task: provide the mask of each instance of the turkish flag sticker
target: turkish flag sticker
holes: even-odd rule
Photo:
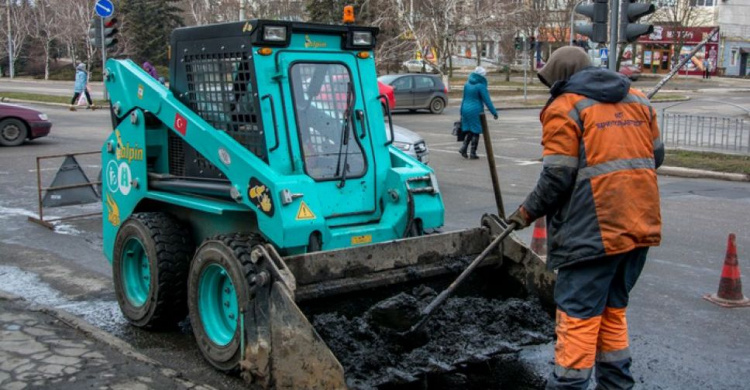
[[[186,135],[187,125],[187,121],[183,116],[178,113],[177,113],[175,117],[174,126],[175,130],[176,130],[181,134],[184,136]]]

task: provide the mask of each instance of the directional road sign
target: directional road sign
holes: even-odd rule
[[[113,3],[109,0],[98,0],[95,6],[95,10],[98,15],[103,18],[109,17],[109,16],[113,15],[114,11],[114,7]]]

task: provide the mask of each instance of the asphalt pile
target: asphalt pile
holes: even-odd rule
[[[394,389],[421,388],[429,384],[430,388],[504,388],[535,389],[544,387],[544,378],[528,369],[516,357],[523,346],[548,343],[554,336],[554,322],[536,299],[472,297],[452,297],[427,321],[422,333],[404,338],[391,326],[382,326],[383,318],[390,324],[394,323],[393,313],[417,313],[438,294],[430,288],[421,285],[408,294],[402,293],[373,306],[360,315],[347,315],[339,313],[324,313],[313,316],[313,325],[345,368],[349,387],[355,389]],[[408,323],[417,319],[397,317],[395,321],[403,321],[401,329],[408,328]]]

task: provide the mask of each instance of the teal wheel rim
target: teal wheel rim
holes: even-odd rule
[[[141,307],[146,303],[150,288],[151,277],[149,260],[142,242],[137,237],[130,237],[125,243],[123,247],[122,254],[121,272],[123,281],[123,290],[128,301],[135,307]]]
[[[226,346],[232,341],[238,324],[238,301],[234,286],[226,270],[218,264],[210,264],[201,274],[198,291],[198,307],[204,330],[211,341],[220,346]]]

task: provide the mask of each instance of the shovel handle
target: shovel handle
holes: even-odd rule
[[[517,228],[517,224],[515,222],[511,222],[506,229],[501,232],[469,265],[451,284],[451,285],[440,293],[422,312],[422,317],[407,333],[412,333],[418,331],[432,314],[436,308],[440,306],[454,291],[457,287],[461,285],[464,280],[485,259],[487,255],[497,247],[501,241]]]

